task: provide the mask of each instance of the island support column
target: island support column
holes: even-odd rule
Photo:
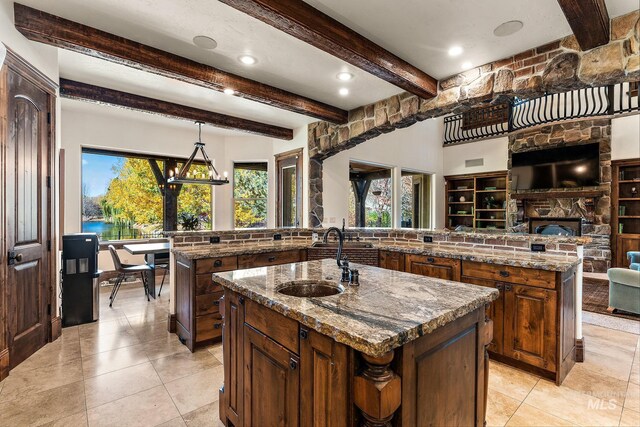
[[[402,390],[400,377],[390,369],[390,365],[394,357],[394,351],[391,351],[380,357],[372,357],[361,353],[364,364],[364,368],[361,373],[354,378],[354,403],[361,410],[363,419],[361,425],[365,427],[391,427],[391,421],[396,410],[400,407]]]

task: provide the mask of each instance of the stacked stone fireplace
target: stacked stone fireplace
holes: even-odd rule
[[[537,127],[509,135],[509,170],[511,166],[511,153],[598,142],[600,147],[600,186],[565,190],[559,189],[530,192],[515,199],[511,199],[508,208],[509,223],[517,230],[528,232],[530,218],[582,218],[581,234],[591,238],[592,242],[585,246],[584,272],[605,272],[611,265],[611,225],[611,119],[586,119]]]

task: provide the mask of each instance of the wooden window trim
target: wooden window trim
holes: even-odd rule
[[[276,173],[276,227],[283,227],[283,220],[282,216],[283,212],[282,206],[283,194],[281,182],[281,169],[284,162],[295,159],[296,171],[296,228],[302,227],[303,223],[303,196],[303,178],[304,174],[303,167],[303,148],[300,148],[277,154],[275,155]]]

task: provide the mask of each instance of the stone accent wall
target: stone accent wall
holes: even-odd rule
[[[283,244],[301,241],[310,241],[313,231],[309,229],[293,228],[291,229],[268,229],[217,231],[169,232],[164,234],[173,239],[173,246],[177,248],[205,245],[228,246],[250,243],[258,245],[263,244],[270,244],[274,242],[273,238],[274,234],[281,234]],[[210,244],[210,238],[214,236],[220,237],[220,243]]]
[[[611,23],[611,42],[583,53],[573,35],[467,71],[439,81],[439,93],[434,99],[423,99],[406,92],[350,111],[348,124],[337,125],[326,122],[311,123],[308,128],[308,142],[311,158],[324,159],[375,137],[429,118],[465,111],[473,107],[515,96],[527,98],[541,95],[547,92],[561,92],[588,86],[599,86],[640,79],[640,28],[639,11],[613,19]]]
[[[542,199],[518,201],[511,199],[508,208],[509,225],[517,229],[528,230],[528,217],[583,217],[582,235],[590,237],[592,241],[585,246],[584,272],[605,272],[611,263],[611,249],[610,245],[611,229],[611,119],[586,119],[538,127],[511,134],[509,138],[509,172],[511,168],[511,153],[598,142],[600,146],[600,169],[601,183],[599,187],[576,189],[567,189],[563,191],[596,190],[602,191],[602,195],[598,197],[580,197],[564,198],[557,195],[561,190],[542,190],[535,193],[555,193],[548,198]],[[510,171],[507,179],[511,181]]]

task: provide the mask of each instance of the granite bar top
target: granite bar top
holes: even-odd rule
[[[171,251],[176,255],[184,257],[188,259],[202,259],[227,256],[259,254],[269,252],[306,249],[310,247],[309,243],[305,241],[272,241],[270,242],[259,242],[243,243],[231,245],[220,244],[202,245],[175,248]]]
[[[553,271],[565,272],[579,265],[581,261],[577,256],[570,256],[554,255],[536,252],[507,250],[472,248],[468,247],[437,245],[396,244],[390,245],[380,244],[375,246],[382,250],[422,255],[442,257],[493,264]]]
[[[545,270],[565,272],[580,264],[580,259],[576,256],[567,256],[521,251],[493,249],[486,249],[418,243],[399,243],[393,244],[373,243],[374,248],[391,251],[431,256],[435,256],[494,264]],[[300,241],[264,242],[256,243],[243,243],[231,245],[203,245],[177,248],[173,249],[174,254],[190,259],[201,259],[225,256],[258,254],[268,252],[307,249],[312,246],[309,241]],[[344,246],[348,248],[348,242]]]
[[[350,268],[357,268],[360,273],[360,287],[345,286],[343,294],[318,298],[303,298],[284,295],[277,292],[278,287],[286,282],[306,280],[326,280],[338,284],[341,272],[334,260],[322,260],[218,273],[213,273],[213,281],[252,300],[354,349],[374,357],[378,357],[439,328],[485,305],[498,298],[498,291],[495,289],[389,270],[352,263]]]

